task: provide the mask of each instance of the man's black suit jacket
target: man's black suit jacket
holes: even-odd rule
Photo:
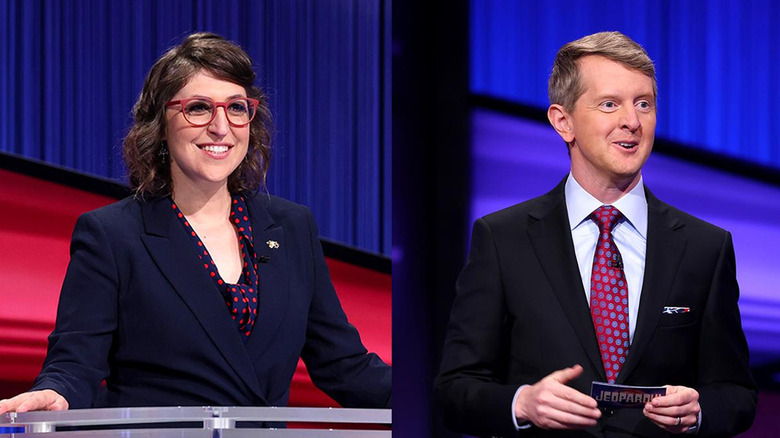
[[[436,381],[436,398],[450,428],[476,435],[527,436],[625,436],[664,437],[669,435],[642,415],[641,408],[605,411],[597,426],[583,431],[546,431],[534,426],[516,433],[512,418],[512,398],[520,385],[535,383],[551,372],[580,363],[585,372],[569,385],[589,395],[591,381],[606,381],[587,301],[577,265],[564,196],[565,180],[548,194],[480,218],[474,225],[469,259],[458,279],[439,376]],[[749,427],[754,417],[757,394],[748,366],[748,351],[740,320],[733,246],[730,233],[666,205],[647,191],[648,213],[646,265],[637,322],[629,357],[615,383],[631,385],[685,385],[699,391],[702,414],[700,437],[731,436]],[[690,307],[690,313],[663,314],[664,306]]]
[[[384,407],[390,404],[391,370],[376,355],[367,353],[354,327],[348,323],[331,283],[314,222],[308,208],[260,192],[246,197],[259,262],[259,302],[257,320],[247,344],[243,343],[221,295],[199,259],[194,246],[174,213],[167,197],[144,202],[131,198],[80,216],[73,234],[70,261],[60,297],[55,330],[50,336],[47,358],[33,389],[54,389],[67,399],[71,408],[181,405],[286,406],[290,384],[300,356],[304,359],[314,383],[345,407]],[[102,379],[106,379],[102,396],[97,397]]]

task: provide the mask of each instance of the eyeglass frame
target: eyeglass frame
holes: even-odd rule
[[[224,102],[219,102],[207,97],[193,97],[170,101],[165,104],[166,109],[177,104],[181,106],[180,111],[187,122],[194,127],[203,127],[212,123],[216,117],[217,111],[221,106],[225,112],[226,118],[229,125],[235,127],[244,127],[249,125],[255,117],[257,113],[257,109],[259,105],[259,100],[247,97],[238,97],[232,98]],[[208,101],[214,104],[214,110],[211,117],[207,122],[200,124],[196,124],[190,121],[184,110],[187,103],[196,100]],[[242,100],[251,102],[256,107],[250,119],[244,124],[237,124],[232,122],[230,117],[227,112],[227,105],[237,100]]]

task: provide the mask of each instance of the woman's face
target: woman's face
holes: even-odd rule
[[[166,109],[166,131],[165,135],[171,160],[171,176],[175,193],[190,189],[209,190],[226,186],[229,175],[238,167],[247,153],[250,129],[249,125],[238,127],[229,125],[224,107],[214,108],[216,115],[209,124],[199,127],[192,126],[185,118],[180,105],[173,105]],[[236,97],[246,97],[246,90],[238,84],[215,78],[204,72],[199,72],[193,76],[187,84],[172,97],[171,101],[196,97],[204,97],[216,102],[225,102]]]

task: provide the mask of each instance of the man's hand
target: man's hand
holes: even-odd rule
[[[680,386],[667,386],[667,392],[665,396],[660,396],[645,404],[643,414],[661,428],[672,433],[681,433],[685,432],[690,428],[697,425],[700,408],[698,401],[699,395],[697,391],[691,388]]]
[[[55,391],[48,389],[23,393],[9,399],[0,400],[0,414],[7,412],[18,412],[37,411],[42,410],[46,411],[55,410],[67,410],[69,406],[67,400]]]
[[[583,369],[579,364],[552,373],[535,384],[523,388],[518,395],[514,410],[519,422],[529,421],[538,427],[546,429],[580,429],[596,425],[601,413],[597,407],[597,403],[593,398],[565,385],[582,374]]]

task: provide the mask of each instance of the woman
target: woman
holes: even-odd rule
[[[135,121],[122,146],[135,196],[80,216],[73,235],[70,262],[61,293],[55,331],[51,334],[46,362],[31,391],[0,402],[0,412],[122,406],[205,405],[286,405],[298,358],[302,357],[315,384],[345,407],[389,407],[391,371],[375,354],[368,354],[346,317],[330,282],[312,216],[306,208],[261,192],[270,160],[269,111],[263,94],[254,84],[255,75],[247,53],[216,34],[200,33],[191,35],[160,58],[150,70],[134,109]]]

